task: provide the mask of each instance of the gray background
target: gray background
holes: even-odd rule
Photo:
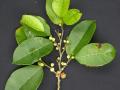
[[[68,73],[67,79],[62,82],[62,86],[61,90],[120,90],[120,55],[120,39],[119,41],[120,33],[120,0],[71,0],[71,8],[77,8],[81,10],[84,14],[84,15],[83,19],[87,18],[91,19],[95,19],[97,22],[97,30],[91,42],[109,42],[113,44],[116,47],[117,51],[117,56],[115,60],[110,64],[102,68],[92,69],[84,67],[76,62],[72,62],[68,68],[66,69],[66,73]],[[11,73],[19,67],[11,64],[12,60],[12,56],[13,52],[16,47],[15,34],[15,30],[19,25],[19,21],[22,14],[28,14],[39,15],[45,18],[51,26],[53,26],[50,22],[46,14],[45,9],[45,0],[0,0],[0,90],[4,90],[4,88],[6,81]],[[38,90],[56,90],[56,80],[53,74],[51,74],[46,68],[45,71],[45,77],[43,82]],[[67,34],[72,27],[68,27],[70,28],[66,28],[66,34]],[[48,57],[51,58],[53,57]]]

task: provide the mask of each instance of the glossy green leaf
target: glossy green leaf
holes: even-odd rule
[[[51,35],[50,31],[50,27],[49,26],[44,19],[39,16],[35,16],[37,19],[38,17],[38,21],[39,19],[43,24],[45,29],[44,32],[40,32],[33,29],[24,25],[20,27],[16,30],[16,39],[18,44],[19,44],[25,40],[29,38],[42,36],[43,37],[50,36]]]
[[[39,37],[38,36],[46,37],[46,36],[50,36],[52,34],[50,33],[50,28],[46,21],[45,21],[46,20],[39,16],[33,16],[35,17],[42,22],[43,25],[45,30],[44,30],[44,32],[36,31],[35,29],[32,29],[33,28],[27,27],[27,26],[24,26],[24,28],[26,33],[26,36],[28,34],[29,35],[29,33],[33,34],[33,36]],[[30,32],[28,33],[28,32]]]
[[[35,16],[43,23],[44,28],[44,32],[42,33],[37,32],[40,37],[40,35],[43,36],[50,36],[51,35],[50,31],[50,27],[47,23],[46,20],[39,16]]]
[[[56,15],[52,8],[52,4],[53,0],[46,0],[46,11],[48,16],[53,23],[58,25],[62,23],[62,22],[61,18]]]
[[[53,44],[50,40],[40,37],[36,37],[34,38],[28,39],[21,43],[16,49],[13,56],[13,64],[24,65],[29,65],[34,63],[38,61],[39,59],[40,58],[49,54],[53,49]]]
[[[35,37],[43,36],[44,37],[48,35],[44,33],[40,33],[36,31],[34,31],[34,30],[30,28],[25,26],[23,26],[19,27],[16,31],[16,40],[18,44],[22,43],[24,40]]]
[[[19,45],[22,41],[23,41],[27,39],[27,37],[24,31],[23,27],[21,27],[17,29],[16,32],[16,40]]]
[[[40,66],[36,66],[32,65],[32,66],[23,67],[23,68],[17,70],[12,74],[8,80],[6,85],[5,90],[37,90],[37,89],[41,83],[42,82],[44,73],[42,68]]]
[[[69,8],[70,2],[70,0],[53,0],[52,5],[53,11],[60,17],[64,17],[64,16],[67,12]]]
[[[89,44],[82,48],[75,57],[77,61],[81,64],[92,67],[96,67],[105,65],[111,62],[115,57],[116,52],[114,47],[110,44],[106,43],[102,44],[96,43],[92,43],[90,44]]]
[[[67,25],[72,25],[78,22],[82,16],[82,14],[79,10],[75,9],[70,9],[67,13],[63,18],[64,23]]]
[[[76,25],[71,32],[68,38],[68,39],[70,43],[68,44],[66,48],[67,54],[72,55],[76,55],[74,54],[78,53],[79,50],[84,46],[89,43],[96,29],[96,22],[92,20],[87,20],[83,21]]]
[[[44,32],[44,26],[40,20],[34,16],[30,15],[23,15],[21,20],[21,24],[24,25],[25,25],[35,30],[40,32]]]

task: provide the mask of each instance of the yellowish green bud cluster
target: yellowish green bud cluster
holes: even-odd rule
[[[51,35],[49,38],[49,40],[52,40],[50,41],[55,42],[55,37],[54,39]]]
[[[43,64],[45,63],[40,62],[38,62],[38,65],[42,67],[46,66]]]
[[[68,64],[64,62],[61,62],[62,67],[63,66],[66,66]]]
[[[68,40],[64,40],[62,41],[66,44],[69,44],[69,41]]]
[[[67,59],[75,59],[75,57],[73,56],[67,55]]]
[[[50,69],[51,72],[55,72],[55,70],[53,67],[51,68]]]

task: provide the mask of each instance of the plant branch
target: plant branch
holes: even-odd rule
[[[66,49],[66,47],[65,42],[63,47],[62,43],[63,44],[64,30],[62,25],[61,27],[61,32],[56,30],[55,31],[57,36],[59,40],[60,41],[56,42],[56,49],[57,47],[56,51],[57,49],[59,54],[58,60],[55,61],[57,61],[59,70],[56,72],[57,82],[57,90],[60,90],[61,78],[61,76],[64,70],[68,65],[70,63],[71,59],[69,57],[68,61],[67,61],[65,66],[61,65],[62,61],[62,58]],[[57,72],[58,72],[58,73],[57,74]]]

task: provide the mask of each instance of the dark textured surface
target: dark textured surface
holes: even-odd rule
[[[96,19],[97,23],[97,30],[93,39],[92,42],[109,42],[113,44],[116,47],[117,51],[117,56],[115,60],[110,64],[102,68],[95,69],[91,69],[84,67],[80,65],[76,62],[72,62],[68,68],[67,67],[66,71],[68,74],[67,79],[62,82],[61,90],[120,90],[120,51],[120,38],[119,40],[120,34],[120,0],[71,0],[71,7],[80,9],[84,14],[84,18]],[[11,64],[13,52],[16,46],[15,35],[15,28],[19,26],[19,21],[22,14],[30,14],[39,15],[45,18],[49,23],[49,19],[46,15],[45,8],[45,0],[0,0],[0,90],[4,90],[4,88],[6,81],[11,73],[16,69],[16,66]],[[38,90],[56,90],[56,80],[53,74],[51,74],[46,68],[45,71],[45,77],[43,82]],[[66,34],[68,31],[70,30],[66,30]]]

